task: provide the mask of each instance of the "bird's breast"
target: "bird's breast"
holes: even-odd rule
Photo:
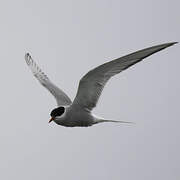
[[[94,124],[94,120],[92,115],[89,113],[79,110],[79,111],[70,110],[66,112],[66,116],[64,118],[57,121],[55,122],[59,125],[65,126],[68,127],[86,127],[90,126]]]

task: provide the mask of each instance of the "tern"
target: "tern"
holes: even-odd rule
[[[28,53],[25,54],[25,59],[27,64],[31,70],[33,74],[38,80],[55,98],[57,102],[57,108],[53,109],[50,114],[51,118],[49,122],[53,121],[57,124],[62,126],[71,127],[86,127],[94,125],[99,123],[106,122],[131,123],[131,122],[112,120],[108,120],[104,118],[100,118],[92,113],[93,108],[95,108],[102,92],[108,80],[113,76],[125,70],[135,64],[141,61],[145,58],[155,53],[173,45],[178,42],[170,42],[172,43],[167,43],[154,46],[144,49],[135,52],[128,55],[124,56],[103,64],[91,70],[81,78],[76,96],[73,102],[71,100],[64,92],[51,82],[47,76],[38,66],[32,58],[30,54]]]

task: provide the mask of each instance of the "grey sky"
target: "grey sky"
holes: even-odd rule
[[[88,128],[66,128],[48,123],[50,111],[56,106],[55,100],[35,79],[26,65],[24,59],[25,52],[30,52],[37,63],[49,77],[53,81],[67,93],[71,98],[75,97],[79,79],[90,69],[110,60],[143,48],[162,43],[180,40],[180,25],[179,21],[180,13],[179,9],[180,5],[179,0],[152,0],[146,1],[142,0],[110,1],[104,0],[94,1],[78,0],[24,1],[20,0],[14,1],[0,0],[0,20],[1,24],[0,43],[1,74],[0,78],[1,84],[1,115],[0,138],[1,145],[0,156],[0,179],[7,180],[27,180],[38,179],[49,180],[100,179],[107,180],[111,179],[136,180],[170,180],[180,179],[180,155],[179,129],[180,125],[179,103],[180,96],[179,69],[180,65],[179,44],[158,53],[111,79],[104,90],[97,108],[94,112],[103,117],[136,122],[136,125],[102,124]]]

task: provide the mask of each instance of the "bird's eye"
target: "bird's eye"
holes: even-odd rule
[[[52,111],[50,115],[51,115],[51,117],[61,116],[65,111],[65,108],[63,107],[59,107],[53,110]]]

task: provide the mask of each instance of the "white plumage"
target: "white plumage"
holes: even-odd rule
[[[55,98],[57,102],[58,108],[55,108],[51,113],[51,117],[52,117],[50,121],[54,120],[53,121],[60,125],[72,127],[77,126],[90,126],[97,123],[104,122],[112,122],[129,123],[129,122],[110,120],[106,120],[103,118],[99,118],[91,113],[92,109],[97,105],[98,100],[105,85],[110,78],[115,75],[123,71],[133,65],[141,61],[145,58],[155,53],[175,44],[177,42],[167,43],[159,45],[144,49],[122,57],[106,63],[99,66],[90,71],[84,76],[80,80],[78,89],[77,94],[73,102],[70,99],[66,94],[49,80],[49,79],[36,64],[28,53],[24,56],[27,63],[34,75],[44,87],[48,89]]]

